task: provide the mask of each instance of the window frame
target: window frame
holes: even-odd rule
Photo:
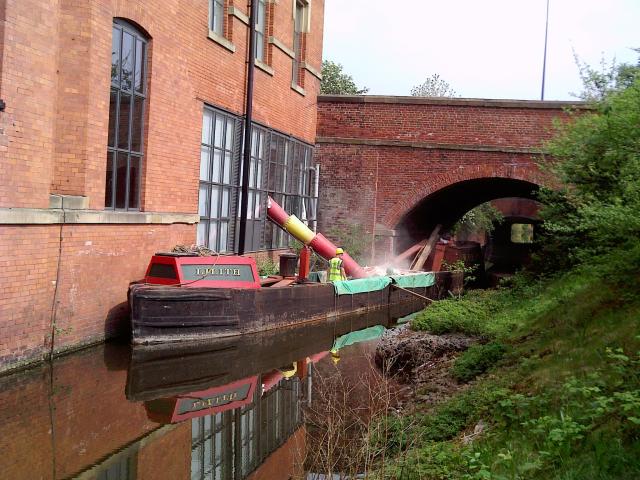
[[[254,57],[256,61],[266,64],[266,49],[267,27],[268,22],[267,13],[267,0],[257,0],[255,30],[255,34]],[[263,25],[260,24],[260,20],[262,17]]]
[[[148,70],[149,65],[148,48],[149,39],[142,31],[124,19],[115,18],[112,25],[112,49],[117,44],[117,64],[112,63],[116,52],[112,51],[108,131],[107,152],[107,163],[105,183],[105,209],[119,211],[142,211],[142,175],[145,144],[145,121],[148,97]],[[129,87],[123,86],[123,48],[127,34],[132,38],[132,79],[129,83]],[[121,141],[122,101],[123,94],[130,97],[127,117],[126,148]],[[124,185],[124,194],[119,187],[118,168],[121,156],[125,156],[126,173]],[[134,186],[131,177],[133,169],[137,169],[137,178]],[[119,206],[119,199],[122,193],[124,206]],[[134,134],[138,137],[137,151],[134,142]],[[141,104],[139,112],[135,110],[137,103]],[[132,157],[137,164],[137,168],[133,166]],[[143,58],[138,65],[138,55]],[[132,189],[136,198],[132,199]],[[118,39],[114,38],[118,31]],[[114,76],[114,66],[116,71]]]
[[[198,244],[205,245],[219,253],[226,253],[234,250],[235,218],[240,179],[238,137],[242,132],[241,120],[233,114],[205,105],[203,109],[203,130],[201,134],[201,148],[199,184],[198,193],[198,212],[200,216],[200,222],[198,226]],[[207,148],[207,180],[202,179],[203,157],[203,152]],[[218,140],[216,136],[216,126],[218,117],[222,119],[222,139]],[[207,115],[211,115],[209,138],[205,140],[205,119]],[[212,197],[214,190],[218,192],[216,207],[216,216],[212,216]],[[211,242],[211,225],[215,223],[216,233],[214,246]],[[220,169],[218,175],[214,171],[216,164],[216,151],[220,154],[219,165]],[[223,224],[226,225],[225,246],[221,249]],[[223,209],[225,192],[228,192],[226,215]],[[229,125],[233,127],[232,138],[229,139]],[[206,190],[205,199],[200,195],[204,186]],[[200,208],[204,200],[204,211]]]
[[[217,35],[221,37],[225,37],[225,18],[226,0],[209,0],[209,30]],[[219,24],[220,30],[216,29],[217,20],[219,20]],[[219,17],[215,13],[219,13]]]
[[[303,0],[294,0],[293,25],[293,51],[294,55],[292,59],[292,84],[300,87],[304,87],[304,73],[302,69],[302,65],[305,59],[303,55],[304,47],[304,36],[306,32],[306,26],[309,4]]]

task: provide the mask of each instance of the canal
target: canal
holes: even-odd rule
[[[315,474],[333,471],[357,473],[373,459],[373,452],[357,447],[353,440],[371,434],[372,419],[392,408],[400,387],[380,374],[374,365],[375,337],[392,324],[388,312],[305,325],[294,328],[188,345],[131,347],[127,345],[109,343],[58,358],[54,362],[0,378],[0,478],[13,479],[65,479],[70,478],[116,480],[135,479],[299,479],[326,478]]]

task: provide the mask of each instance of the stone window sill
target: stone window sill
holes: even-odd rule
[[[154,212],[125,212],[109,210],[79,210],[52,208],[48,209],[13,208],[0,208],[0,225],[66,224],[174,224],[178,223],[185,224],[197,224],[200,218],[198,214]]]
[[[223,47],[233,53],[237,50],[234,44],[225,38],[219,35],[210,29],[207,37],[211,40],[215,42]]]
[[[255,62],[255,66],[269,75],[272,76],[274,75],[274,69],[268,65],[256,59]]]
[[[291,89],[303,96],[306,96],[306,92],[303,88],[298,85],[294,83],[291,84]]]

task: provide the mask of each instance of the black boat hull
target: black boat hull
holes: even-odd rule
[[[242,289],[191,288],[150,285],[133,285],[130,291],[132,342],[138,344],[197,340],[238,335],[274,329],[324,319],[333,319],[342,315],[371,312],[375,310],[401,308],[407,315],[424,307],[425,302],[407,291],[390,286],[381,290],[350,295],[336,295],[332,284],[309,283],[280,288]],[[434,286],[408,289],[419,295],[434,299],[439,298],[448,291],[458,291],[461,286],[461,275],[448,272],[437,272]]]

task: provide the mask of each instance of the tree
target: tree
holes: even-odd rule
[[[610,93],[622,90],[632,85],[635,79],[640,77],[640,57],[636,65],[626,64],[628,63],[618,64],[614,58],[609,64],[604,57],[600,60],[599,68],[595,68],[580,59],[580,58],[574,51],[574,59],[579,71],[579,75],[583,84],[583,90],[579,93],[571,93],[571,95],[586,101],[601,101]],[[640,49],[633,49],[638,53],[640,54]]]
[[[544,270],[561,270],[617,248],[630,250],[639,246],[640,230],[640,76],[627,88],[605,92],[602,100],[595,104],[593,112],[580,114],[570,123],[561,127],[558,135],[549,145],[549,151],[555,161],[551,163],[552,174],[562,182],[563,187],[557,190],[543,190],[540,199],[544,205],[540,213],[544,221],[540,260],[553,259]]]
[[[458,96],[455,90],[453,90],[448,82],[440,78],[439,74],[434,74],[425,81],[425,82],[412,88],[411,91],[411,96],[428,97],[454,97]]]
[[[343,66],[340,64],[326,59],[322,64],[322,77],[320,89],[320,94],[337,95],[360,95],[368,92],[368,88],[359,89],[351,76],[343,72]]]

